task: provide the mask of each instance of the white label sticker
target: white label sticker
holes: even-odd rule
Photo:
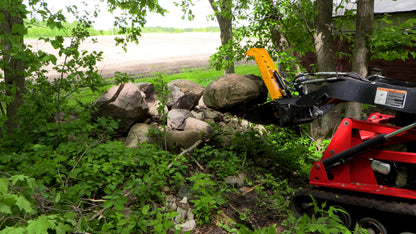
[[[407,94],[407,92],[402,90],[398,90],[383,88],[377,88],[377,89],[374,101],[375,104],[379,104],[393,107],[402,108],[404,107],[405,102]]]

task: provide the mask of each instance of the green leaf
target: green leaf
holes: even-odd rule
[[[22,35],[26,34],[27,30],[26,29],[23,25],[19,24],[15,24],[12,26],[11,33],[13,34],[17,34]]]
[[[33,221],[29,221],[29,225],[28,225],[27,229],[29,233],[37,234],[41,234],[48,233],[48,228],[50,228],[50,225],[48,219],[45,215],[40,215],[37,220]]]
[[[10,180],[12,184],[13,185],[17,185],[15,184],[19,181],[23,181],[27,179],[28,179],[28,177],[23,175],[14,175],[16,176],[12,176],[10,179]]]
[[[55,202],[56,203],[60,201],[61,199],[61,194],[60,193],[56,193],[58,194],[56,195],[54,200]]]
[[[8,180],[4,178],[0,178],[0,194],[6,194],[8,191]]]
[[[125,205],[128,201],[127,197],[123,196],[118,197],[115,201],[114,206],[115,209],[120,210],[124,209],[124,203]]]
[[[142,208],[142,212],[144,215],[148,215],[149,213],[149,211],[151,207],[150,205],[146,205]]]
[[[25,228],[17,227],[19,228],[13,227],[6,227],[6,228],[0,231],[0,234],[20,234],[27,233],[26,229]]]
[[[72,230],[73,232],[73,228],[69,225],[61,223],[58,223],[55,228],[56,233],[59,234],[71,233]]]
[[[12,213],[11,211],[11,207],[8,205],[0,201],[0,213],[6,214],[10,214]]]
[[[27,199],[22,196],[18,196],[16,199],[16,204],[19,208],[21,210],[27,212],[25,213],[29,213],[33,212],[33,208],[32,210],[31,204]]]
[[[104,208],[110,208],[113,204],[113,200],[108,200],[104,202],[103,205]]]

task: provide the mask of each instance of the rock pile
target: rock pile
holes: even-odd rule
[[[138,147],[139,143],[146,142],[155,142],[173,153],[179,153],[205,140],[220,137],[217,141],[223,146],[231,144],[233,132],[246,130],[251,124],[247,121],[232,117],[224,112],[236,113],[247,108],[251,105],[264,102],[267,97],[267,91],[261,78],[253,75],[228,74],[220,77],[208,85],[206,88],[188,80],[174,80],[167,84],[169,95],[167,99],[158,100],[158,94],[155,90],[153,84],[143,82],[133,84],[129,83],[111,87],[108,91],[99,97],[96,102],[97,111],[93,117],[109,117],[120,121],[118,134],[127,135],[125,142],[126,147]],[[188,193],[174,195],[170,194],[166,198],[166,208],[177,212],[178,216],[174,220],[177,229],[183,232],[194,230],[196,224],[191,206],[188,202],[188,198],[192,194]],[[225,182],[239,188],[244,186],[243,177],[230,177],[226,178]],[[214,136],[214,125],[230,135]],[[149,134],[153,128],[161,134]]]
[[[119,128],[120,134],[127,134],[126,147],[135,147],[142,142],[162,142],[162,135],[166,143],[167,151],[177,153],[192,146],[197,142],[211,138],[215,132],[211,124],[215,123],[222,128],[230,128],[234,120],[225,118],[225,112],[236,113],[256,103],[264,102],[267,97],[267,90],[261,78],[254,75],[227,74],[220,77],[209,84],[206,88],[189,80],[175,80],[168,83],[169,96],[164,106],[158,99],[153,84],[144,82],[123,84],[111,87],[108,91],[99,97],[96,102],[97,111],[95,117],[103,116],[112,118],[120,121]],[[153,127],[166,132],[159,137],[155,136],[149,137],[148,133]],[[167,116],[166,126],[161,126],[163,116]],[[242,126],[241,121],[235,125]]]

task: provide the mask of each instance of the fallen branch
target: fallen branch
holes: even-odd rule
[[[194,161],[200,169],[204,172],[205,172],[205,170],[203,166],[195,159],[194,160]]]
[[[95,213],[91,218],[87,220],[89,222],[97,218],[98,216],[99,221],[102,217],[103,212],[107,209],[105,208],[102,209],[97,212],[95,212]]]
[[[197,147],[203,142],[204,142],[203,140],[199,140],[192,145],[192,146],[187,149],[184,150],[176,157],[175,158],[167,167],[170,168],[172,167],[174,162],[176,162],[179,158],[179,157],[184,155],[192,151]]]
[[[178,155],[181,156],[188,153],[192,151],[197,147],[203,142],[202,140],[198,140],[196,143],[187,149],[183,151]]]
[[[231,204],[229,204],[229,206],[233,211],[235,215],[237,220],[236,220],[237,222],[242,224],[246,226],[251,230],[255,230],[254,226],[250,220],[248,219],[244,219],[240,218],[244,216],[244,214],[242,213],[236,208]]]
[[[246,190],[243,194],[242,192],[242,195],[246,195],[248,193],[252,191],[258,187],[263,185],[265,183],[261,183],[251,188],[247,191]]]

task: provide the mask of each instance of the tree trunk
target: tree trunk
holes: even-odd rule
[[[368,69],[370,57],[369,41],[374,29],[374,0],[359,0],[357,4],[356,27],[355,43],[352,60],[352,71],[358,73],[360,76],[365,77],[368,75]],[[359,119],[363,116],[361,114],[362,105],[363,104],[359,103],[352,102],[347,104],[345,115],[345,117]]]
[[[316,3],[317,14],[315,18],[315,27],[314,42],[317,59],[318,72],[332,71],[336,71],[334,41],[332,31],[334,26],[332,17],[333,7],[333,0],[317,0]],[[338,105],[326,114],[320,119],[315,120],[312,124],[311,129],[311,133],[314,138],[318,140],[321,139],[330,138],[341,119],[341,110],[342,106]]]
[[[0,27],[2,38],[1,42],[4,49],[2,52],[3,53],[3,57],[1,61],[1,68],[4,73],[4,78],[7,85],[6,96],[13,97],[13,101],[7,105],[6,109],[7,113],[7,130],[8,134],[14,134],[17,127],[17,123],[16,121],[18,108],[23,104],[23,98],[26,90],[23,63],[18,56],[23,54],[15,51],[19,48],[22,49],[24,44],[23,41],[23,34],[20,32],[12,32],[13,25],[20,25],[23,29],[23,17],[17,12],[16,8],[11,5],[14,3],[9,3],[10,5],[0,9],[0,12],[5,16],[5,23],[0,23]],[[22,1],[14,1],[16,5],[22,4]],[[14,13],[10,11],[16,10]]]
[[[213,0],[209,0],[211,6],[215,13],[216,18],[218,22],[220,30],[220,34],[221,42],[222,46],[225,46],[232,41],[233,37],[232,28],[232,1],[230,0],[222,0],[218,3]],[[234,63],[230,63],[225,69],[225,74],[234,73],[235,71],[234,67]],[[230,57],[225,55],[224,60],[229,62],[230,58]],[[227,51],[228,53],[232,53],[232,51]],[[232,48],[229,49],[232,50]],[[217,6],[219,5],[220,7]]]
[[[336,67],[335,59],[334,42],[332,31],[334,26],[333,24],[332,13],[333,9],[332,0],[317,0],[316,3],[317,14],[315,18],[315,25],[316,25],[314,37],[314,42],[317,60],[318,71],[322,72],[329,71],[335,71]]]

